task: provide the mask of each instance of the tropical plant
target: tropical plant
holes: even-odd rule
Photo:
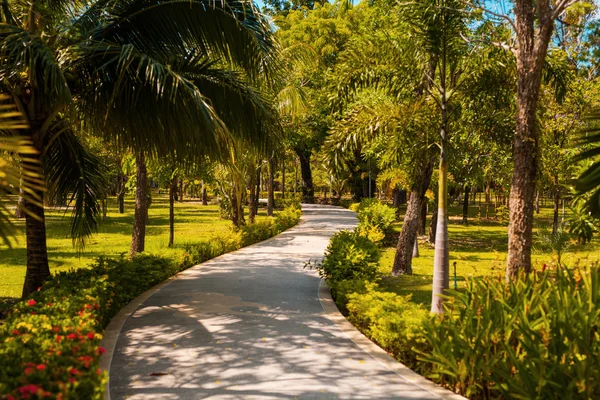
[[[571,214],[568,221],[569,233],[575,237],[579,244],[585,244],[590,242],[594,233],[598,231],[597,224],[597,219],[592,216],[584,201],[579,200],[574,202],[573,206],[570,208]]]
[[[259,147],[265,145],[265,133],[274,129],[260,129],[272,120],[268,104],[258,91],[252,89],[247,83],[272,78],[276,67],[276,48],[269,25],[251,4],[245,1],[227,2],[162,0],[84,1],[48,1],[5,1],[1,11],[3,23],[0,27],[0,75],[2,91],[9,94],[26,116],[29,127],[23,131],[38,152],[37,161],[43,166],[50,194],[63,198],[71,195],[73,211],[72,238],[82,247],[85,243],[84,238],[95,230],[99,212],[98,201],[104,186],[102,164],[81,145],[77,137],[78,121],[83,121],[83,127],[134,151],[138,162],[137,198],[134,237],[139,239],[132,252],[143,250],[143,231],[146,217],[145,196],[144,153],[162,156],[174,154],[181,159],[220,152],[228,135],[243,137]],[[26,201],[26,205],[38,218],[28,214],[26,221],[28,264],[23,296],[35,291],[49,275],[43,207]],[[34,194],[42,200],[45,194],[38,189]]]

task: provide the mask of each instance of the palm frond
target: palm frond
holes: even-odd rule
[[[274,76],[278,67],[277,48],[272,30],[266,18],[256,9],[251,1],[203,0],[122,0],[107,4],[104,8],[108,23],[99,25],[91,34],[92,41],[107,41],[125,45],[131,45],[141,52],[157,60],[165,62],[175,53],[186,54],[192,48],[199,53],[225,59],[243,69],[246,75],[255,81],[259,75]]]
[[[101,210],[99,202],[107,185],[106,178],[106,169],[99,158],[90,153],[81,143],[66,120],[59,120],[52,128],[51,136],[54,140],[49,143],[43,156],[43,164],[48,183],[48,195],[55,198],[63,198],[68,200],[67,205],[72,204],[71,236],[75,247],[81,248],[85,247],[85,239],[97,230]]]

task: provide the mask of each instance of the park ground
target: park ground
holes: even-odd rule
[[[113,257],[122,254],[128,254],[131,241],[134,207],[134,198],[127,198],[125,204],[125,213],[119,215],[115,198],[109,198],[107,217],[99,227],[98,233],[87,239],[85,246],[79,253],[74,247],[69,235],[70,213],[65,214],[64,210],[46,209],[47,242],[50,268],[52,273],[86,267],[92,264],[95,259],[101,256]],[[231,229],[231,222],[220,217],[219,206],[214,204],[203,206],[199,199],[185,200],[181,203],[175,202],[175,248],[168,248],[169,227],[168,212],[168,195],[154,195],[149,210],[149,223],[147,227],[146,251],[163,256],[175,256],[183,252],[182,245],[201,241],[215,235],[226,235]],[[21,232],[12,248],[0,245],[0,308],[2,303],[20,297],[25,275],[26,253],[24,233]],[[264,209],[259,209],[259,218],[264,218],[266,214]],[[17,225],[23,228],[24,220],[17,221]]]
[[[507,249],[507,225],[493,219],[493,207],[490,207],[490,220],[479,215],[485,214],[484,207],[471,206],[468,225],[462,224],[462,208],[458,206],[450,207],[450,222],[449,226],[451,289],[454,285],[453,266],[456,262],[457,284],[459,288],[464,285],[465,277],[504,274]],[[99,232],[87,240],[85,247],[78,254],[69,236],[69,219],[63,210],[50,210],[46,212],[50,265],[52,273],[77,268],[86,268],[99,256],[116,256],[129,253],[134,205],[133,198],[126,199],[125,214],[118,214],[115,198],[109,198],[107,218],[99,227]],[[168,198],[164,195],[155,195],[149,211],[149,224],[147,228],[146,250],[151,253],[175,256],[180,253],[182,244],[197,242],[215,235],[225,235],[230,231],[231,221],[221,218],[218,205],[203,206],[198,200],[186,200],[175,204],[176,221],[175,226],[175,248],[168,248]],[[385,289],[401,294],[412,294],[415,302],[427,305],[431,303],[431,286],[433,267],[433,247],[422,237],[419,241],[420,257],[413,259],[413,276],[386,277],[381,284]],[[19,298],[25,274],[26,255],[25,248],[25,237],[21,233],[12,249],[5,246],[0,246],[0,303]],[[563,262],[569,265],[579,262],[595,262],[600,260],[600,238],[596,235],[591,243],[582,246],[573,244],[563,255]],[[401,230],[404,208],[402,208],[399,220],[393,227],[395,234],[383,252],[380,268],[382,273],[389,275],[395,254],[395,239]],[[556,264],[556,255],[549,250],[535,246],[533,256],[534,268],[540,269],[543,264]],[[540,214],[535,216],[534,246],[539,229],[551,227],[552,208],[542,206]],[[264,209],[259,212],[264,218]]]

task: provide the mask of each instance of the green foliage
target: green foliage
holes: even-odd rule
[[[358,218],[360,226],[364,226],[367,230],[371,227],[377,227],[381,232],[385,233],[389,232],[391,226],[396,220],[396,210],[393,208],[375,199],[362,199],[358,208]]]
[[[354,280],[356,279],[371,280],[375,278],[377,274],[377,264],[380,258],[380,252],[376,244],[356,231],[351,231],[345,230],[336,233],[331,239],[325,253],[325,256],[322,263],[316,265],[319,275],[330,283],[334,283],[344,280]]]
[[[350,210],[356,212],[358,212],[360,207],[360,203],[351,203],[348,208]]]
[[[559,226],[556,232],[552,232],[544,227],[539,228],[536,237],[536,247],[545,252],[550,252],[555,258],[558,266],[562,265],[562,258],[566,251],[568,251],[572,246],[571,239],[571,235],[565,230],[563,226]]]
[[[597,265],[589,268],[548,270],[505,284],[503,277],[468,280],[466,292],[454,292],[449,300],[444,303],[445,314],[428,320],[424,327],[424,335],[432,347],[431,351],[423,353],[421,360],[431,368],[430,378],[447,385],[458,392],[471,398],[498,398],[543,399],[547,398],[590,399],[600,397],[600,319],[600,270]]]
[[[585,244],[590,242],[594,233],[597,229],[596,225],[597,221],[591,214],[586,204],[581,201],[577,201],[571,209],[572,214],[569,220],[569,231],[577,240],[579,244]]]
[[[301,215],[301,210],[293,206],[289,206],[276,214],[274,218],[269,218],[265,220],[259,221],[253,224],[242,226],[240,230],[242,247],[265,240],[282,232],[294,226],[299,222]]]
[[[414,347],[424,351],[429,348],[423,333],[422,324],[429,314],[423,306],[411,302],[411,296],[402,296],[391,292],[379,291],[376,283],[365,283],[365,289],[361,292],[355,292],[347,295],[348,301],[346,306],[349,312],[348,319],[366,335],[404,363],[414,368],[417,362]]]
[[[502,223],[504,223],[508,222],[509,218],[509,208],[503,205],[500,205],[495,208],[495,216],[498,221]]]

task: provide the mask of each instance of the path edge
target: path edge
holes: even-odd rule
[[[129,317],[149,298],[157,292],[177,279],[198,268],[206,264],[219,259],[219,258],[230,255],[252,246],[262,244],[270,241],[301,226],[305,222],[304,217],[304,213],[302,213],[299,222],[292,227],[276,235],[262,241],[223,254],[179,272],[144,292],[129,303],[118,312],[111,320],[103,333],[103,338],[100,344],[106,351],[101,357],[99,367],[108,374],[105,386],[104,399],[111,400],[110,391],[110,370],[115,350],[122,328]]]
[[[440,386],[425,378],[398,361],[377,345],[351,324],[339,310],[332,297],[330,288],[326,281],[321,278],[318,291],[319,300],[327,318],[343,332],[347,337],[364,351],[387,368],[401,377],[410,383],[444,400],[466,400],[466,398]]]

